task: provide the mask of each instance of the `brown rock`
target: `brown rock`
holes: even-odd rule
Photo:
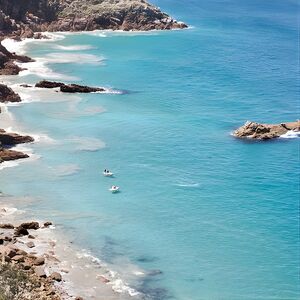
[[[62,92],[69,93],[85,93],[102,92],[106,90],[103,88],[93,87],[77,85],[78,84],[72,84],[68,85],[63,85],[60,87],[60,91]]]
[[[234,137],[245,138],[263,140],[267,140],[277,138],[291,130],[296,131],[296,132],[300,131],[300,121],[294,122],[285,123],[277,124],[262,124],[254,122],[251,122],[247,121],[243,126],[237,129],[234,133]]]
[[[7,256],[11,258],[15,256],[16,254],[17,256],[17,250],[15,249],[7,249]]]
[[[32,229],[36,230],[40,228],[39,223],[37,222],[31,221],[33,222],[29,222],[23,223],[18,227],[22,227],[26,229]]]
[[[0,224],[0,228],[3,229],[14,229],[14,225],[13,225],[9,223],[3,223],[5,224]]]
[[[32,137],[28,136],[23,136],[16,133],[9,133],[2,129],[0,129],[0,143],[4,145],[8,145],[9,146],[17,144],[33,142],[34,140]]]
[[[30,239],[34,239],[36,238],[32,235],[28,235],[28,238]]]
[[[55,82],[44,80],[41,81],[35,84],[35,87],[44,88],[56,88],[60,87],[64,85],[64,83],[59,82]]]
[[[50,277],[52,280],[60,282],[61,280],[62,282],[62,277],[60,273],[56,272],[55,272],[51,274]]]
[[[69,93],[85,93],[102,92],[106,90],[103,88],[96,87],[92,87],[74,84],[66,84],[59,82],[55,82],[43,80],[43,81],[38,82],[35,86],[41,88],[60,88],[61,93],[62,92]]]
[[[28,235],[29,233],[27,229],[22,227],[23,226],[20,226],[16,228],[14,234],[16,235],[14,236],[19,236]]]
[[[18,248],[16,254],[19,255],[26,256],[27,254],[27,252],[23,250],[19,249]]]
[[[44,223],[44,227],[48,227],[54,224],[51,223],[53,222],[48,222],[50,221]]]
[[[26,245],[28,248],[32,248],[36,246],[35,245],[33,242],[27,242]]]
[[[20,102],[21,100],[20,96],[13,91],[12,89],[7,86],[3,84],[0,84],[0,102]]]
[[[39,266],[44,264],[45,263],[45,259],[43,257],[39,257],[34,260],[34,265]]]
[[[15,261],[20,262],[24,262],[24,256],[22,255],[16,255],[12,257],[12,260]]]

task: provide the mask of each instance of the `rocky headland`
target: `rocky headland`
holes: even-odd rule
[[[300,132],[300,121],[299,121],[276,124],[264,124],[253,122],[248,121],[241,127],[234,131],[233,136],[240,138],[244,138],[260,140],[267,140],[277,138],[291,131],[296,132]]]
[[[109,29],[116,30],[151,30],[158,29],[162,30],[187,28],[186,23],[178,22],[156,7],[143,0],[27,0],[23,1],[15,0],[0,0],[0,35],[5,36],[31,38],[41,38],[40,32],[47,31],[85,31]]]

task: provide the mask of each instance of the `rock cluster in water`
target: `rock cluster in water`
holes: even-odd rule
[[[32,59],[27,56],[18,55],[14,53],[9,52],[0,42],[0,75],[17,75],[22,69],[16,63],[15,65],[15,61],[24,62],[29,62],[33,61]],[[0,33],[1,31],[1,23],[0,25]]]
[[[14,133],[9,133],[2,129],[0,129],[0,163],[7,161],[15,160],[29,157],[28,154],[18,151],[12,150],[10,149],[11,147],[16,145],[17,144],[33,142],[34,140],[32,137],[28,136],[24,136]]]
[[[95,87],[91,87],[82,85],[74,84],[67,84],[59,82],[55,82],[44,80],[39,82],[35,85],[35,87],[44,88],[59,88],[61,92],[70,93],[90,93],[99,92],[103,92],[106,90],[103,88]]]
[[[267,140],[277,138],[285,134],[290,131],[299,132],[300,130],[300,122],[299,120],[295,122],[291,122],[276,124],[262,124],[254,122],[247,121],[246,123],[235,131],[234,132],[234,136],[240,138],[245,138],[263,140]]]
[[[184,28],[188,27],[184,23],[176,21],[156,7],[143,0],[28,0],[24,1],[16,0],[0,0],[0,35],[8,35],[21,37],[38,38],[42,37],[35,32],[52,31],[89,31],[98,29],[129,30],[144,30]]]

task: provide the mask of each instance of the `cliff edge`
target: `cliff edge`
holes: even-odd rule
[[[34,37],[34,32],[53,31],[89,31],[98,29],[129,30],[147,30],[160,29],[164,30],[180,28],[187,28],[186,24],[176,21],[156,7],[143,0],[21,0],[0,0],[0,37],[8,36],[29,38]]]

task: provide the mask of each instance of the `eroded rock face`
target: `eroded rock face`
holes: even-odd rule
[[[27,56],[18,55],[14,53],[9,52],[0,42],[0,75],[15,75],[19,74],[19,72],[24,70],[14,63],[16,62],[14,61],[24,62],[28,62],[33,61],[32,59]],[[1,23],[0,25],[0,34],[1,32]]]
[[[251,122],[247,121],[243,126],[234,131],[234,136],[240,138],[245,138],[262,140],[266,140],[280,137],[290,131],[300,132],[300,121],[284,123],[276,124],[262,124],[254,122]]]
[[[61,93],[62,92],[69,93],[87,93],[100,92],[104,92],[105,90],[104,88],[94,87],[85,86],[81,85],[73,84],[66,84],[59,82],[55,82],[43,80],[43,81],[38,82],[35,86],[35,87],[44,88],[60,88]]]
[[[7,86],[3,84],[0,84],[0,102],[20,102],[21,100],[20,96],[13,91],[12,89]]]
[[[143,30],[164,29],[185,28],[187,27],[184,23],[176,21],[156,7],[143,0],[28,0],[24,1],[14,0],[0,0],[0,34],[7,35],[30,38],[35,37],[35,32],[50,31],[83,31],[99,29]]]

